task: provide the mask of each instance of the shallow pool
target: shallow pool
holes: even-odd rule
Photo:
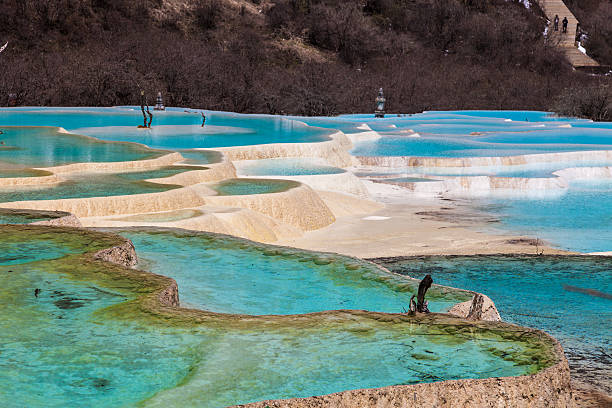
[[[116,238],[84,230],[55,230],[39,227],[0,226],[0,241],[11,243],[0,262],[0,274],[5,282],[0,289],[0,300],[13,306],[0,309],[0,404],[7,407],[38,406],[54,407],[77,406],[182,406],[215,407],[275,398],[302,397],[353,389],[461,378],[478,378],[531,373],[550,364],[549,345],[510,328],[479,329],[456,320],[410,321],[408,317],[385,318],[343,313],[280,318],[242,319],[225,315],[203,315],[196,321],[197,312],[187,310],[158,316],[153,312],[143,312],[139,299],[157,290],[160,278],[101,262],[91,262],[79,254],[85,251],[93,252],[119,243]],[[38,247],[23,250],[30,243]],[[68,248],[55,252],[48,248]]]
[[[27,224],[42,221],[46,221],[69,215],[69,213],[57,212],[30,210],[4,209],[0,209],[0,224]]]
[[[343,169],[323,164],[320,159],[296,158],[278,158],[276,159],[267,159],[248,161],[240,165],[238,170],[241,175],[248,176],[289,176],[312,175],[340,174],[346,171]]]
[[[456,111],[454,112],[427,112],[406,117],[389,117],[379,121],[365,117],[346,117],[346,120],[362,120],[375,130],[380,131],[383,137],[379,139],[359,142],[355,144],[352,154],[362,156],[410,156],[433,157],[476,157],[503,156],[589,150],[612,150],[612,134],[609,124],[592,122],[578,119],[550,117],[544,112],[508,111]],[[421,137],[408,137],[398,131],[409,128],[420,134]]]
[[[148,182],[143,180],[149,179],[162,178],[188,171],[202,169],[206,167],[190,166],[168,166],[153,170],[136,172],[107,174],[101,173],[84,173],[68,176],[66,180],[56,185],[48,186],[40,186],[0,187],[0,202],[6,202],[40,200],[49,200],[75,198],[84,198],[140,194],[162,192],[181,187],[177,185]]]
[[[124,107],[123,108],[73,109],[54,108],[20,109],[0,108],[0,125],[5,126],[51,126],[62,127],[71,132],[95,137],[104,140],[134,142],[144,144],[152,148],[171,149],[176,150],[185,149],[281,143],[319,142],[328,140],[333,130],[308,126],[304,123],[281,116],[265,115],[243,115],[231,113],[206,111],[206,126],[201,126],[202,119],[200,111],[169,109],[163,112],[152,111],[154,118],[150,129],[140,129],[136,127],[144,122],[139,107]]]
[[[105,142],[93,138],[63,133],[52,127],[2,127],[3,133],[0,138],[5,144],[0,147],[0,162],[36,167],[47,167],[80,162],[117,162],[147,159],[161,156],[163,152],[152,150],[136,144]],[[0,126],[5,125],[0,118]]]
[[[266,194],[282,192],[297,187],[301,184],[290,180],[284,180],[237,178],[235,179],[228,179],[211,186],[220,195],[243,195]]]
[[[451,257],[410,257],[381,263],[386,267],[396,272],[420,278],[429,272],[436,283],[468,289],[487,294],[495,303],[502,317],[506,321],[543,330],[551,334],[561,342],[572,369],[572,377],[595,384],[608,393],[612,391],[610,380],[612,361],[609,351],[612,347],[612,259],[604,257],[566,256],[455,256]],[[598,292],[583,293],[587,288]]]
[[[571,182],[567,191],[562,194],[553,195],[535,198],[523,197],[510,197],[502,199],[475,200],[476,205],[486,206],[488,212],[499,218],[503,229],[515,234],[523,234],[543,239],[560,248],[580,252],[595,252],[612,251],[612,209],[610,205],[612,198],[612,180],[584,180]]]
[[[416,292],[418,282],[403,279],[351,258],[259,244],[241,239],[205,233],[195,233],[165,230],[120,231],[121,235],[132,240],[143,262],[141,266],[153,272],[177,279],[183,304],[203,309],[227,313],[240,313],[261,315],[270,314],[295,314],[338,309],[359,309],[399,313],[407,306],[411,295]],[[446,311],[454,304],[471,299],[471,293],[448,290],[437,287],[428,292],[431,311]]]

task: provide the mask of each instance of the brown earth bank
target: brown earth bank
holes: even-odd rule
[[[0,105],[91,106],[139,104],[140,89],[144,89],[151,105],[158,90],[164,94],[166,105],[244,112],[314,115],[372,111],[378,87],[385,88],[388,112],[414,112],[437,109],[552,109],[564,89],[599,88],[610,79],[574,71],[553,44],[542,37],[546,20],[535,2],[528,9],[519,1],[445,0],[138,0],[3,0],[0,16],[0,43],[10,42],[0,57]],[[586,7],[582,13],[591,28],[589,39],[601,55],[611,45],[608,8]]]

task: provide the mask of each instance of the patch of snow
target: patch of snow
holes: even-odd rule
[[[370,216],[362,218],[364,220],[370,220],[374,221],[385,220],[390,219],[392,217],[380,216]]]

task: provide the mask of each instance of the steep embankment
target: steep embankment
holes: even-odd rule
[[[94,0],[5,0],[0,15],[0,40],[10,42],[0,59],[0,104],[73,106],[139,104],[140,88],[146,91],[150,104],[158,91],[163,92],[167,105],[200,107],[240,112],[291,113],[306,115],[328,115],[343,112],[370,112],[377,89],[384,86],[390,111],[419,111],[425,109],[499,108],[548,109],[560,89],[597,83],[597,79],[573,71],[562,53],[547,44],[542,34],[546,20],[536,4],[527,9],[521,2],[469,0],[365,0],[154,0],[101,2]],[[589,41],[609,41],[594,30]]]

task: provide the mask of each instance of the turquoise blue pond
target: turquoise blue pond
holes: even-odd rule
[[[192,170],[205,169],[205,167],[191,166],[169,166],[158,169],[139,172],[105,174],[97,173],[87,173],[76,175],[56,185],[39,187],[30,186],[10,187],[0,187],[0,202],[64,199],[71,198],[84,198],[138,194],[161,192],[181,187],[177,185],[153,183],[142,180],[168,177],[173,175]]]
[[[277,143],[297,143],[326,141],[333,132],[328,129],[310,127],[300,122],[283,117],[266,115],[244,115],[220,112],[206,112],[206,126],[201,127],[202,118],[199,111],[189,110],[185,112],[177,110],[168,110],[164,112],[153,112],[154,118],[151,129],[138,129],[137,126],[142,124],[142,115],[139,108],[111,108],[92,110],[85,109],[81,111],[74,109],[53,108],[28,110],[22,109],[16,110],[4,108],[0,110],[0,126],[58,126],[74,133],[95,137],[104,140],[134,142],[144,144],[152,148],[168,149],[172,150]]]
[[[505,321],[546,331],[561,342],[572,369],[572,377],[596,385],[609,394],[612,390],[610,378],[612,339],[612,258],[575,256],[571,257],[555,256],[530,257],[494,256],[478,257],[460,256],[456,257],[419,257],[382,261],[382,265],[396,272],[420,278],[430,272],[436,283],[464,288],[486,294],[491,297]],[[574,288],[599,290],[599,295],[576,292]]]
[[[338,174],[346,172],[343,169],[318,163],[315,159],[299,158],[280,158],[276,159],[267,159],[252,161],[247,164],[241,165],[239,171],[241,175],[248,176],[290,176],[313,175]]]
[[[356,115],[341,117],[348,121],[362,121],[375,130],[379,131],[383,137],[377,140],[360,142],[355,145],[352,154],[360,156],[402,156],[447,157],[503,156],[557,152],[612,149],[612,129],[610,123],[596,123],[579,119],[550,117],[544,112],[506,111],[458,111],[456,112],[428,112],[402,117],[389,116],[388,118],[376,120],[363,115]],[[411,129],[420,134],[422,138],[410,138],[397,132],[403,129]]]
[[[0,274],[4,282],[0,290],[0,300],[13,306],[0,309],[0,402],[3,407],[51,407],[84,406],[106,407],[161,406],[217,407],[274,398],[303,397],[351,389],[434,381],[447,379],[518,375],[533,371],[538,361],[538,346],[509,331],[476,330],[444,323],[410,324],[398,320],[384,321],[356,315],[323,317],[311,316],[299,321],[254,321],[242,323],[236,318],[201,324],[168,318],[158,322],[145,314],[112,312],[112,307],[132,299],[140,288],[124,278],[105,276],[109,266],[62,255],[100,249],[91,233],[73,230],[60,233],[1,227],[3,243],[10,243],[0,260]]]
[[[593,252],[612,251],[612,209],[610,205],[612,198],[612,181],[575,181],[570,184],[570,188],[561,195],[541,198],[517,198],[513,197],[501,199],[480,200],[475,203],[488,206],[486,211],[501,218],[500,228],[518,234],[524,234],[546,240],[555,246],[568,250],[580,252]]]
[[[350,258],[313,253],[285,248],[259,245],[240,239],[203,233],[191,233],[168,230],[164,231],[121,231],[121,235],[132,240],[141,259],[147,260],[141,264],[152,272],[174,278],[178,283],[183,304],[193,307],[227,313],[236,313],[262,315],[269,314],[297,314],[340,309],[364,309],[374,311],[399,313],[407,304],[412,293],[416,293],[415,283],[383,273],[374,267],[358,263]],[[431,311],[445,311],[455,303],[471,299],[471,295],[463,292],[445,294],[441,288],[431,291],[430,307]]]
[[[43,127],[39,128],[33,127],[2,127],[6,125],[0,118],[0,128],[3,132],[0,138],[5,144],[0,147],[0,163],[4,162],[34,167],[47,167],[80,162],[113,162],[139,160],[161,156],[162,153],[134,144],[104,142],[83,136],[60,133],[55,128]]]
[[[423,136],[419,138],[412,138],[401,136],[386,136],[375,141],[366,141],[356,143],[351,153],[356,156],[408,156],[431,157],[497,157],[533,154],[579,151],[606,150],[612,150],[612,131],[608,131],[609,135],[599,140],[602,144],[538,144],[537,140],[528,140],[529,143],[510,143],[506,140],[512,140],[512,136],[506,136],[507,139],[501,138],[496,143],[483,141],[476,137],[453,137]],[[586,141],[591,140],[587,134]],[[525,142],[521,137],[517,140]],[[550,136],[554,138],[561,136]]]

